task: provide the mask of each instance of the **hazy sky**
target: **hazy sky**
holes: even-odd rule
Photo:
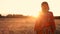
[[[0,14],[4,15],[11,14],[18,14],[29,15],[36,16],[41,9],[41,4],[43,1],[47,1],[48,2],[50,7],[50,11],[52,11],[55,17],[56,16],[60,16],[60,0],[0,0]]]

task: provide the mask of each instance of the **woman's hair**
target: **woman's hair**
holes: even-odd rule
[[[41,5],[45,5],[44,4],[48,5],[48,3],[44,1],[44,3],[43,1]]]
[[[43,2],[42,2],[41,6],[44,6],[45,3],[48,7],[48,11],[49,10],[49,6],[47,2],[45,1]]]

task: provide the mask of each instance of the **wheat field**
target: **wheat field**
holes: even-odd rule
[[[0,34],[36,34],[34,31],[34,29],[35,19],[29,18],[0,18]],[[60,19],[55,19],[56,27],[56,33],[59,34],[60,32]]]

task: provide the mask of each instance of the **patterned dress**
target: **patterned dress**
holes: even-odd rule
[[[36,22],[34,29],[35,30],[37,34],[54,34],[55,29],[56,29],[54,20],[53,15],[53,13],[52,12],[44,13],[42,12],[40,16]]]

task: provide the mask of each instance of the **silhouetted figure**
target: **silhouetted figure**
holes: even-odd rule
[[[49,7],[47,2],[42,2],[41,6],[42,10],[40,13],[39,17],[36,22],[35,25],[34,30],[36,33],[37,34],[54,34],[56,29],[56,28],[54,20],[53,13],[49,11]]]

